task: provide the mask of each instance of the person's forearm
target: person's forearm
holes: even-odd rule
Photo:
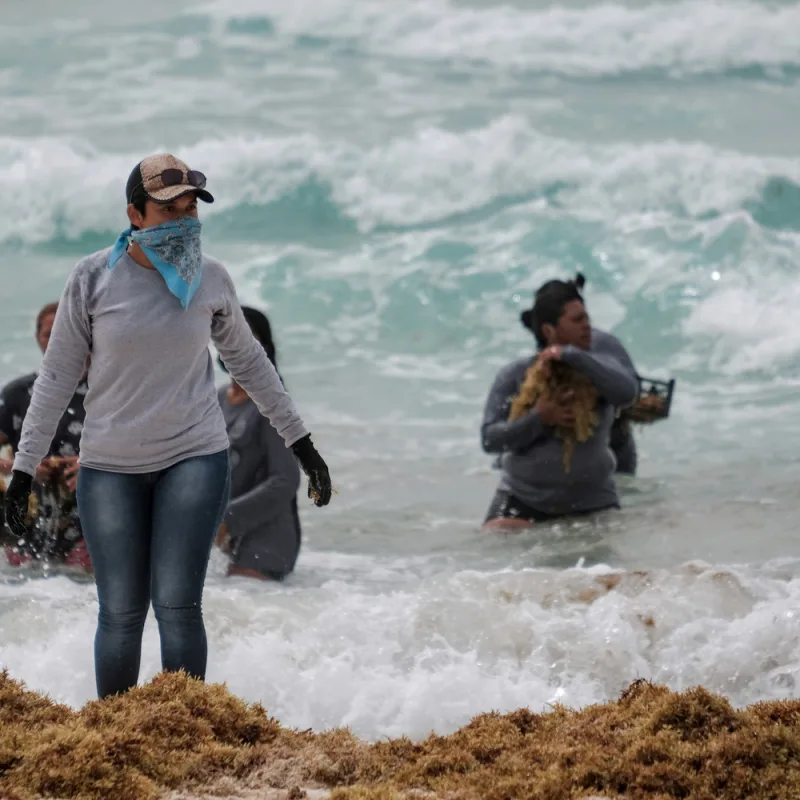
[[[536,411],[531,411],[512,422],[503,420],[487,423],[482,426],[482,446],[485,452],[491,454],[498,454],[511,451],[519,451],[529,448],[537,439],[548,434],[548,429]]]
[[[14,468],[33,476],[39,463],[47,453],[58,425],[85,371],[86,362],[90,352],[91,332],[80,283],[80,276],[74,272],[68,281],[61,298],[49,344],[35,382],[30,403],[23,422],[19,445],[14,462]]]
[[[254,337],[239,305],[230,276],[226,276],[227,295],[225,308],[215,315],[212,324],[212,338],[224,364],[238,384],[243,387],[258,408],[260,413],[268,419],[284,440],[287,448],[309,434],[277,372],[262,347]]]
[[[284,387],[277,372],[260,345],[253,339],[233,358],[223,359],[232,376],[254,401],[261,414],[267,418],[285,441],[286,446],[290,446],[309,434],[296,410],[294,404]]]
[[[563,361],[576,369],[590,379],[600,393],[608,402],[617,407],[626,407],[634,402],[638,393],[638,381],[635,374],[623,365],[619,360],[608,354],[595,354],[570,345],[563,347],[562,354]]]

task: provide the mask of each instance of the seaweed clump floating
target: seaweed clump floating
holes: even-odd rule
[[[30,800],[41,797],[130,800],[150,800],[206,797],[311,798],[328,796],[333,800],[410,800],[428,797],[452,800],[563,800],[592,796],[666,799],[739,800],[743,797],[795,797],[800,793],[800,700],[759,703],[744,710],[734,710],[727,700],[698,687],[679,694],[641,680],[630,685],[617,701],[573,711],[559,705],[544,714],[521,709],[508,714],[485,713],[451,735],[430,737],[418,742],[403,738],[368,744],[342,729],[318,733],[282,728],[259,704],[248,705],[220,685],[205,684],[181,674],[163,674],[122,696],[89,702],[79,712],[27,690],[5,672],[0,673],[0,796],[5,800]]]
[[[512,402],[509,417],[509,421],[514,421],[534,407],[540,398],[560,403],[570,392],[572,395],[571,404],[574,415],[574,426],[569,427],[555,426],[555,434],[563,442],[563,463],[565,472],[570,473],[572,457],[576,442],[584,442],[591,438],[598,423],[597,407],[597,390],[588,378],[561,360],[544,363],[537,360],[527,370],[519,392]]]

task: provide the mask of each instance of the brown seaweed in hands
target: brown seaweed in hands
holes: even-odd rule
[[[321,496],[319,492],[312,488],[309,488],[309,495],[310,499],[316,503],[320,498]],[[338,490],[334,487],[332,487],[331,490],[332,495],[338,495]]]
[[[597,391],[589,379],[562,361],[551,361],[544,364],[536,360],[527,371],[519,393],[512,402],[509,420],[514,421],[533,408],[540,398],[557,401],[563,398],[569,391],[573,394],[571,403],[575,421],[573,427],[555,426],[555,435],[563,442],[563,463],[565,471],[569,473],[575,442],[586,442],[593,434],[598,421],[596,410],[597,400]]]

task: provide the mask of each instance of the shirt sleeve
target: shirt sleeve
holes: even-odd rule
[[[296,494],[300,485],[300,470],[290,450],[285,447],[277,433],[265,419],[261,426],[261,434],[259,441],[268,472],[265,479],[248,491],[232,500],[229,504],[225,519],[232,539],[237,539],[249,531],[267,526],[277,517],[288,510],[292,499]]]
[[[619,408],[628,406],[635,401],[639,390],[638,378],[630,358],[618,340],[609,335],[604,338],[601,346],[589,352],[570,345],[563,347],[562,356],[564,361],[588,377],[603,397],[612,405]]]
[[[519,391],[520,383],[516,370],[507,367],[498,374],[490,391],[485,405],[481,433],[483,450],[488,453],[495,454],[511,451],[519,452],[528,448],[539,438],[548,434],[548,429],[536,411],[532,410],[512,422],[507,421],[513,399]]]
[[[19,447],[14,464],[14,469],[34,475],[38,465],[49,449],[59,423],[85,371],[87,359],[91,349],[91,325],[80,271],[77,267],[69,277],[60,299],[50,340],[39,372],[35,382],[29,407],[23,423]]]
[[[279,433],[288,447],[308,434],[277,372],[267,356],[265,350],[254,337],[242,311],[230,275],[223,269],[225,286],[223,306],[213,316],[211,333],[212,339],[226,367],[232,376],[254,401],[261,414],[266,417]]]

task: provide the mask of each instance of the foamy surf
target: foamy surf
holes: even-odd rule
[[[466,571],[412,578],[402,566],[383,559],[357,560],[347,581],[314,573],[330,556],[312,551],[289,586],[272,588],[213,577],[204,602],[210,643],[209,681],[224,681],[232,691],[250,702],[262,702],[284,725],[319,730],[346,726],[365,739],[450,733],[487,708],[506,713],[523,706],[539,710],[558,702],[576,708],[611,700],[632,681],[644,678],[680,691],[699,684],[728,697],[737,708],[764,699],[799,696],[800,628],[794,611],[800,592],[795,564],[773,564],[761,568],[720,568],[691,562],[678,569],[622,572],[599,567],[559,571],[530,569],[494,572]],[[95,587],[76,585],[63,578],[0,586],[3,664],[32,688],[77,708],[94,696],[91,648],[96,614]],[[160,670],[157,639],[151,618],[145,636],[142,681]]]
[[[337,0],[285,4],[272,0],[228,0],[206,4],[200,12],[229,24],[227,31],[246,47],[248,38],[248,24],[268,20],[270,34],[280,37],[307,35],[325,41],[358,46],[372,53],[412,59],[443,59],[470,63],[481,62],[569,76],[602,77],[648,70],[663,70],[674,75],[723,72],[753,66],[768,70],[800,66],[800,45],[792,33],[800,27],[800,10],[793,4],[771,7],[751,2],[720,3],[712,1],[634,4],[611,3],[574,8],[555,5],[541,8],[512,3],[501,5],[440,2],[376,2],[365,0],[345,5]]]
[[[358,146],[334,136],[325,139],[313,134],[282,136],[238,136],[208,139],[176,148],[176,155],[212,174],[220,199],[203,216],[245,214],[253,207],[274,215],[280,202],[294,202],[293,213],[315,223],[320,208],[332,203],[331,221],[353,220],[363,235],[388,228],[444,227],[459,220],[459,215],[473,214],[478,222],[509,208],[544,216],[561,213],[585,222],[600,222],[622,235],[660,227],[680,236],[714,239],[727,227],[752,219],[754,208],[767,202],[776,177],[787,183],[786,200],[792,202],[791,186],[800,186],[800,159],[758,156],[726,150],[698,142],[663,141],[593,145],[545,135],[520,116],[509,114],[482,126],[456,132],[430,126],[373,146]],[[8,188],[0,228],[0,241],[33,244],[76,239],[89,233],[112,234],[119,226],[118,175],[135,163],[136,153],[107,154],[85,141],[52,138],[32,139],[0,138],[0,179]],[[83,191],[76,195],[73,187],[80,181]]]

